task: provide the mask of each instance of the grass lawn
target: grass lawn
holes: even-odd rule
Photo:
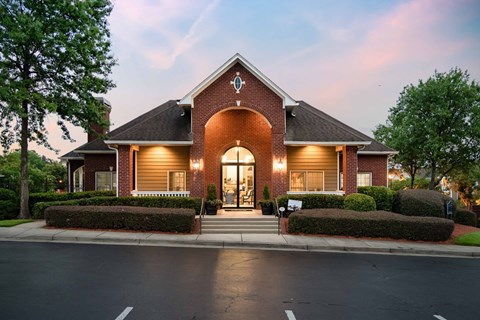
[[[474,233],[470,233],[459,236],[454,239],[454,243],[458,245],[478,246],[480,246],[480,232],[472,232]]]
[[[0,220],[0,227],[10,227],[25,223],[31,222],[35,221],[31,219],[15,219],[13,220]]]

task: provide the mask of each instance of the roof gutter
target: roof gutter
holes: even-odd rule
[[[284,145],[293,146],[307,146],[311,145],[318,146],[336,146],[340,145],[353,146],[363,146],[370,145],[372,141],[284,141]]]
[[[163,145],[176,146],[180,146],[193,145],[193,141],[149,141],[129,140],[104,140],[105,144],[110,145],[141,145],[145,146],[154,145]]]

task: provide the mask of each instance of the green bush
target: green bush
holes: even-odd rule
[[[429,217],[411,217],[384,211],[372,211],[359,214],[358,212],[350,210],[328,209],[313,209],[311,210],[302,210],[291,214],[288,220],[288,232],[293,233],[316,234],[341,235],[359,237],[388,237],[398,239],[433,241],[444,241],[450,238],[454,228],[454,222],[448,219]]]
[[[357,193],[353,193],[345,197],[344,205],[345,209],[349,210],[360,211],[375,211],[376,209],[376,204],[374,198],[368,195],[364,194]]]
[[[95,206],[124,206],[145,207],[168,208],[190,208],[195,210],[196,214],[199,214],[201,207],[201,198],[195,197],[93,197],[91,198],[87,198],[58,202],[60,201],[38,203],[34,206],[33,215],[36,219],[40,219],[44,217],[44,212],[46,208],[51,206],[66,205]]]
[[[477,225],[477,217],[475,213],[469,210],[462,208],[457,208],[456,213],[454,218],[454,222],[463,225],[476,227]]]
[[[445,217],[445,205],[447,201],[452,201],[453,205],[453,213],[455,216],[456,206],[453,200],[449,197],[439,192],[431,190],[411,189],[396,191],[393,202],[392,211],[394,212],[410,216],[420,216]]]
[[[18,197],[14,191],[8,189],[0,188],[0,220],[13,219],[17,217],[19,208]]]
[[[29,202],[30,212],[33,212],[33,208],[37,202],[42,202],[65,201],[69,200],[87,198],[104,196],[108,196],[112,197],[116,196],[115,191],[87,191],[83,192],[79,192],[57,193],[53,192],[39,193],[34,193],[30,194],[29,198]]]
[[[287,208],[288,201],[289,199],[302,201],[302,209],[330,208],[344,208],[344,203],[345,197],[340,195],[314,194],[299,194],[295,195],[284,195],[277,197],[277,202],[279,207]]]
[[[45,214],[47,225],[60,228],[78,228],[101,229],[118,229],[148,231],[177,232],[192,232],[195,221],[195,212],[193,209],[177,208],[151,208],[139,207],[117,206],[53,206],[46,209]]]
[[[380,186],[366,186],[362,187],[358,187],[356,192],[368,195],[374,198],[376,205],[376,210],[387,211],[392,211],[392,206],[394,194],[395,192],[390,189],[386,187]]]

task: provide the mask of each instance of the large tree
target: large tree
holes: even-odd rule
[[[110,33],[107,19],[112,9],[110,0],[0,0],[0,113],[2,128],[1,143],[6,150],[14,143],[19,143],[21,152],[20,217],[29,217],[28,204],[28,145],[30,140],[51,149],[47,139],[48,132],[45,127],[45,119],[50,114],[56,115],[58,124],[62,130],[63,138],[71,140],[66,124],[71,123],[89,130],[89,124],[94,122],[105,126],[103,105],[93,96],[105,93],[114,86],[112,81],[108,78],[115,61],[111,53]]]
[[[377,127],[374,133],[376,138],[399,151],[397,160],[414,176],[418,168],[424,168],[430,171],[430,190],[438,185],[441,178],[456,169],[468,167],[480,160],[480,87],[476,81],[470,79],[468,72],[455,68],[446,73],[437,72],[426,81],[420,80],[417,85],[408,85],[402,91],[395,107],[390,108],[387,123]]]

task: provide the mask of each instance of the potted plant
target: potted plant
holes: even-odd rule
[[[263,216],[264,215],[272,215],[273,213],[273,206],[274,202],[270,199],[270,194],[268,185],[265,185],[263,191],[263,200],[258,201],[262,211]]]
[[[224,203],[219,199],[217,199],[216,185],[212,183],[207,186],[207,194],[205,204],[206,213],[209,215],[216,215],[218,208]]]

